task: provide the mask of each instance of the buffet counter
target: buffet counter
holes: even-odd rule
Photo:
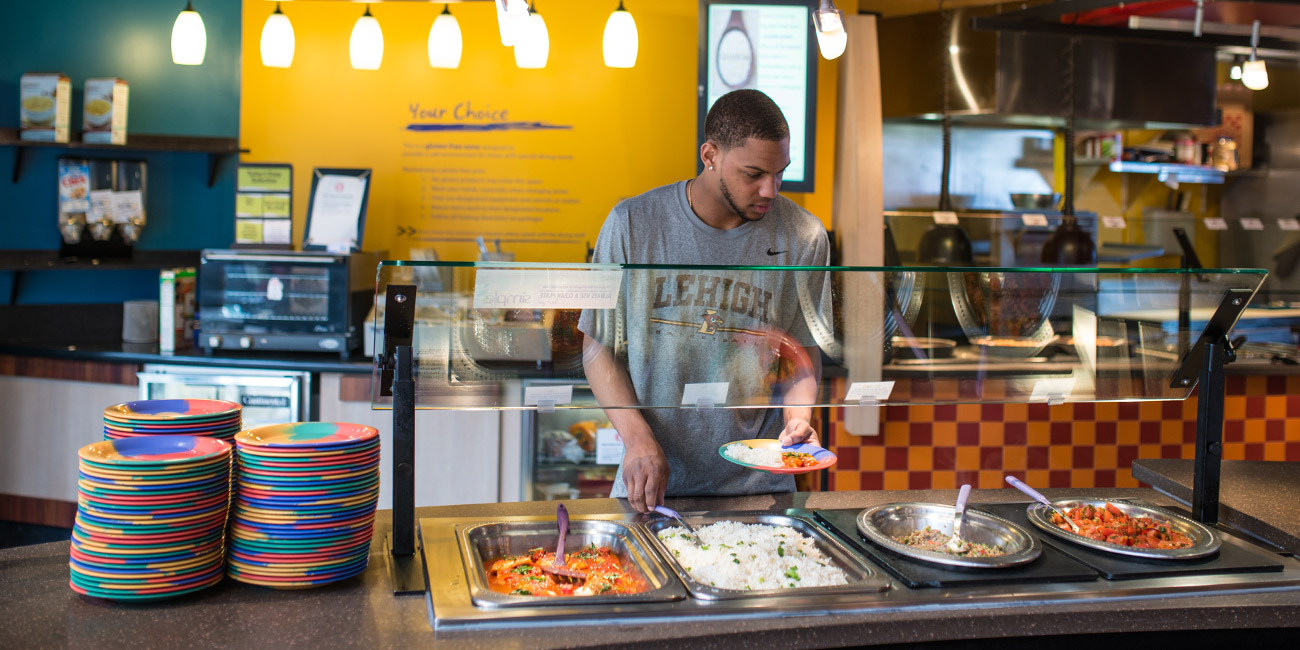
[[[153,604],[123,605],[80,597],[68,587],[67,542],[0,550],[0,647],[134,648],[149,647],[424,647],[453,648],[567,647],[830,647],[988,639],[990,647],[1019,647],[1008,640],[1051,636],[1053,645],[1066,647],[1080,635],[1160,633],[1162,639],[1263,641],[1300,633],[1300,591],[1295,586],[1230,594],[1181,593],[1176,589],[1151,597],[1066,600],[1048,603],[1014,595],[995,603],[973,603],[954,596],[934,605],[761,612],[757,615],[711,614],[703,610],[690,615],[596,620],[580,623],[539,620],[524,626],[490,626],[433,632],[427,596],[392,597],[380,537],[388,528],[388,512],[381,512],[368,569],[360,577],[306,591],[275,591],[227,581],[196,594]],[[891,502],[952,502],[955,490],[922,491],[834,492],[668,500],[677,510],[721,512],[864,508]],[[418,518],[554,516],[554,503],[536,502],[419,508]],[[1172,500],[1150,489],[1048,490],[1049,499],[1089,494],[1170,504]],[[606,498],[566,502],[573,517],[629,513],[625,502]],[[972,504],[1025,502],[1014,490],[977,490],[970,499]],[[1290,573],[1300,569],[1295,558],[1278,556]],[[1154,636],[1125,637],[1129,641],[1154,640]]]

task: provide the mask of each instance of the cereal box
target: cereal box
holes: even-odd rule
[[[25,73],[20,80],[20,139],[25,140],[67,143],[69,139],[69,125],[71,94],[70,79],[62,73]]]
[[[108,144],[126,144],[126,133],[128,86],[127,82],[118,78],[92,78],[86,80],[84,88],[83,115],[83,141],[87,143]]]

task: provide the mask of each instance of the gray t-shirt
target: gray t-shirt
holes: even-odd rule
[[[779,366],[789,364],[774,357],[772,332],[802,346],[813,347],[829,338],[829,280],[824,272],[742,271],[706,269],[626,270],[617,310],[583,311],[578,329],[609,347],[626,366],[640,405],[664,407],[680,404],[685,383],[729,382],[727,405],[777,403],[781,387]],[[618,203],[610,213],[597,240],[593,261],[606,263],[735,266],[827,266],[830,246],[820,220],[781,195],[763,219],[723,231],[701,222],[688,205],[684,180]],[[785,424],[780,408],[646,408],[641,411],[666,455],[670,471],[666,496],[754,494],[794,490],[793,477],[748,469],[720,458],[718,448],[729,441],[778,437]],[[621,465],[610,496],[627,497]]]

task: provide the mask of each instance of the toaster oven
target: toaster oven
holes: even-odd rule
[[[345,358],[361,345],[363,321],[373,301],[378,263],[383,254],[360,252],[348,253],[236,250],[205,250],[202,254],[198,280],[199,345],[209,354],[216,350],[314,351],[338,353]]]

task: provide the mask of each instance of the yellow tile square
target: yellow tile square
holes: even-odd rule
[[[1140,445],[1138,449],[1138,459],[1158,459],[1162,458],[1161,451],[1161,447],[1158,445]]]
[[[1004,416],[1003,418],[1004,422],[1019,422],[1028,420],[1028,405],[1016,403],[1014,404],[1005,404],[1003,410]]]
[[[956,471],[939,470],[932,473],[931,478],[931,484],[933,489],[956,489]]]
[[[1132,477],[1131,471],[1126,470],[1122,470],[1116,473],[1116,486],[1123,488],[1133,488],[1138,487],[1139,482]]]
[[[1246,415],[1246,400],[1244,396],[1229,396],[1225,397],[1224,408],[1224,415],[1225,419],[1245,419]]]
[[[1184,423],[1181,421],[1165,421],[1161,423],[1161,433],[1160,438],[1162,444],[1180,444],[1183,440],[1183,431]]]
[[[932,422],[934,419],[934,407],[931,405],[912,405],[908,407],[908,420],[916,422]]]
[[[1286,419],[1286,415],[1287,411],[1286,404],[1287,399],[1285,395],[1271,395],[1265,398],[1265,418],[1280,420]]]
[[[908,422],[887,422],[883,431],[883,444],[886,446],[906,446],[910,439],[910,426]]]
[[[1286,442],[1266,442],[1264,445],[1264,461],[1286,461]]]
[[[1049,419],[1053,422],[1068,422],[1074,420],[1073,404],[1060,404],[1058,405],[1049,406]]]
[[[1076,421],[1072,427],[1072,440],[1075,445],[1093,445],[1096,441],[1095,427],[1096,423],[1092,421]]]
[[[997,489],[1004,486],[1003,480],[1004,472],[997,470],[982,470],[979,472],[978,485],[972,487],[979,489]]]
[[[949,447],[956,446],[957,442],[957,423],[953,422],[935,422],[932,427],[932,444],[936,447]]]
[[[1267,377],[1263,376],[1250,376],[1246,378],[1245,393],[1248,396],[1267,395]]]
[[[885,471],[883,479],[883,487],[887,490],[904,490],[909,489],[909,482],[907,472],[901,471]]]
[[[1122,445],[1131,445],[1138,444],[1140,440],[1140,426],[1138,422],[1130,421],[1121,421],[1117,423],[1117,444]]]
[[[1265,442],[1266,438],[1266,426],[1264,421],[1255,419],[1247,419],[1244,423],[1244,441],[1248,443],[1256,443]]]
[[[1091,469],[1076,469],[1071,472],[1071,488],[1091,488],[1095,487],[1095,472]]]
[[[980,431],[979,440],[981,446],[990,447],[1001,447],[1004,443],[1004,425],[1000,422],[983,422],[979,424]]]
[[[1073,456],[1072,449],[1067,446],[1054,446],[1049,449],[1049,468],[1056,470],[1072,469],[1073,465]]]
[[[1097,446],[1094,450],[1094,468],[1099,469],[1118,469],[1118,455],[1116,446],[1107,445]]]
[[[1026,424],[1027,443],[1032,446],[1045,446],[1050,444],[1050,423],[1046,422],[1030,422]]]
[[[1048,470],[1029,470],[1025,472],[1025,482],[1032,486],[1042,488],[1046,488],[1050,482],[1050,474]]]
[[[980,462],[979,449],[975,447],[958,447],[956,450],[956,470],[967,471],[977,470],[980,466]]]
[[[982,419],[982,406],[979,404],[962,404],[957,406],[957,421],[962,422],[980,422]]]
[[[1114,421],[1118,419],[1118,403],[1112,402],[1102,402],[1095,405],[1095,416],[1098,421]]]
[[[1027,468],[1027,448],[1023,446],[1008,446],[1003,448],[1002,452],[1003,458],[1003,467],[1008,471],[1023,470]]]
[[[859,465],[861,470],[868,471],[880,471],[884,469],[885,457],[885,448],[878,446],[860,447]]]
[[[1195,444],[1189,443],[1181,445],[1182,459],[1194,459],[1195,455]]]
[[[935,382],[934,389],[935,398],[944,401],[956,401],[959,397],[959,391],[960,385],[957,380],[941,380]]]
[[[1139,416],[1141,421],[1159,421],[1163,419],[1163,407],[1162,402],[1150,401],[1152,402],[1141,402],[1139,408]]]
[[[933,452],[931,447],[912,447],[908,449],[908,469],[912,471],[930,471],[933,467]]]
[[[832,476],[833,491],[861,491],[860,473],[856,471],[846,470],[839,472],[834,472]]]
[[[1240,443],[1225,443],[1223,446],[1223,451],[1222,458],[1226,460],[1244,460],[1245,456],[1245,451],[1244,444]]]
[[[1300,419],[1287,419],[1285,423],[1284,431],[1286,440],[1294,442],[1300,441]]]

